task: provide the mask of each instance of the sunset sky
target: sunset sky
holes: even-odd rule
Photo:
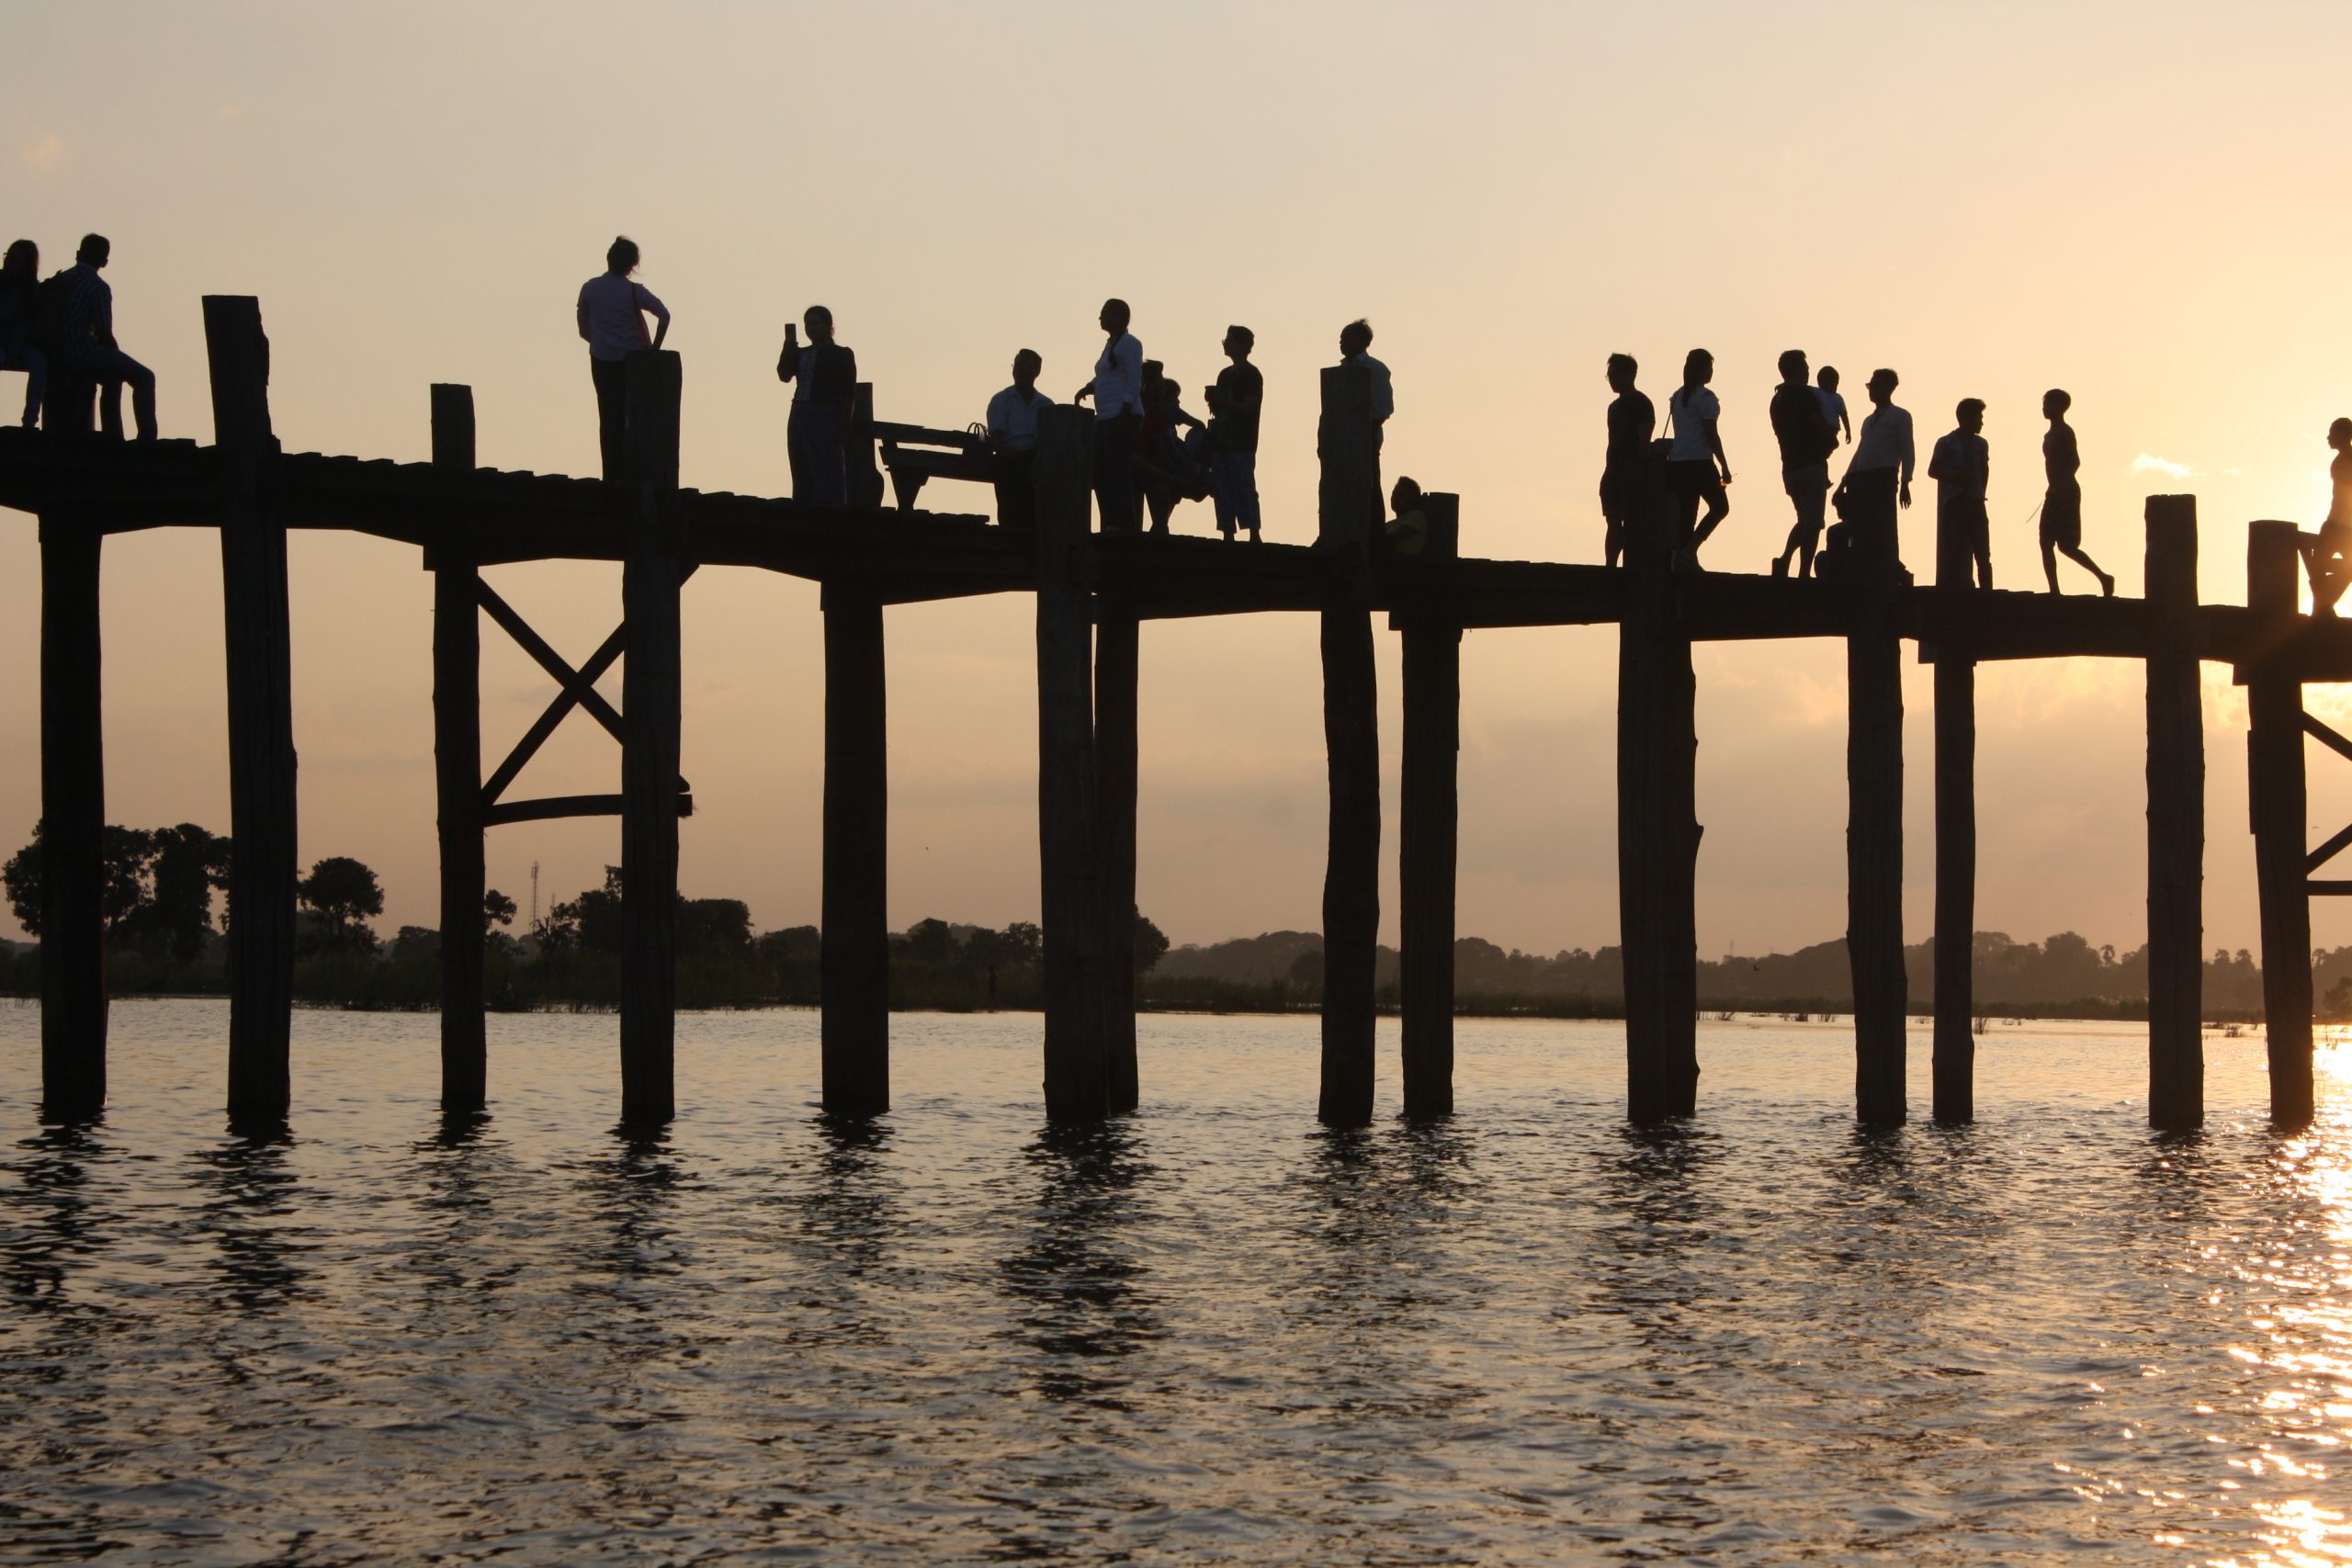
[[[784,324],[812,300],[831,305],[886,418],[956,426],[979,417],[1016,348],[1035,347],[1057,400],[1084,378],[1105,294],[1133,301],[1136,333],[1197,401],[1227,322],[1251,325],[1269,388],[1261,473],[1271,539],[1312,537],[1314,378],[1347,319],[1369,315],[1396,386],[1386,468],[1461,493],[1466,554],[1596,561],[1604,358],[1628,350],[1661,401],[1694,344],[1715,353],[1735,510],[1707,553],[1714,570],[1762,570],[1790,525],[1765,411],[1780,349],[1840,367],[1859,423],[1869,370],[1895,367],[1921,436],[1920,506],[1905,519],[1905,558],[1931,568],[1926,450],[1965,395],[1987,400],[1996,581],[2035,587],[2041,392],[2073,391],[2090,552],[2138,593],[2144,495],[2183,490],[2200,498],[2203,597],[2242,601],[2246,520],[2324,514],[2328,420],[2352,410],[2340,277],[2352,243],[2341,109],[2352,12],[2340,5],[1690,5],[781,6],[432,5],[10,6],[0,126],[0,228],[62,267],[85,230],[110,235],[119,338],[158,373],[164,434],[209,439],[199,295],[257,294],[274,345],[273,412],[287,448],[422,459],[431,381],[471,383],[486,465],[593,474],[596,422],[571,303],[616,231],[638,239],[684,361],[685,483],[785,494],[786,394],[772,371]],[[1319,923],[1325,800],[1315,620],[1269,615],[1148,626],[1143,642],[1139,902],[1181,943]],[[1472,633],[1464,645],[1460,930],[1534,952],[1614,942],[1613,628]],[[891,922],[1036,918],[1033,606],[1012,595],[890,610]],[[355,854],[382,874],[391,929],[435,919],[429,581],[412,548],[304,534],[291,542],[302,859]],[[815,584],[734,570],[700,573],[686,589],[684,890],[746,899],[763,929],[817,919],[822,670]],[[2144,931],[2143,675],[2136,664],[1989,666],[1979,677],[1980,928],[2136,946]],[[1782,951],[1843,931],[1843,649],[1792,641],[1699,652],[1702,953]],[[123,536],[105,550],[108,819],[228,827],[217,540],[192,529]],[[30,516],[0,523],[0,849],[24,841],[39,811],[37,546]],[[2209,665],[2208,948],[2256,943],[2241,698]],[[503,827],[489,837],[492,884],[569,897],[619,856],[615,822]],[[495,568],[491,580],[576,660],[618,619],[616,567]],[[1932,874],[1928,672],[1908,670],[1908,935],[1926,937]],[[537,669],[486,626],[484,752],[494,763],[551,694]],[[574,719],[516,786],[531,795],[616,789],[617,748]],[[1387,825],[1384,939],[1394,942],[1396,641],[1380,632]],[[2352,767],[2312,754],[2315,836],[2352,820]],[[985,490],[939,484],[927,503],[983,511]],[[2319,908],[2317,940],[2352,942],[2352,913]],[[2352,697],[2315,689],[2312,707],[2352,719]]]

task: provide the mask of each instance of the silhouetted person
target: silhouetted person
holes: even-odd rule
[[[1634,387],[1639,367],[1632,355],[1611,354],[1606,367],[1607,383],[1615,394],[1606,414],[1607,446],[1599,494],[1605,524],[1605,565],[1616,567],[1626,547],[1626,529],[1634,525],[1646,526],[1656,521],[1662,501],[1660,477],[1653,446],[1656,415],[1651,400]]]
[[[1231,362],[1204,394],[1210,413],[1211,481],[1217,528],[1227,542],[1234,541],[1238,529],[1246,528],[1251,542],[1261,542],[1261,508],[1255,471],[1263,396],[1262,374],[1250,361],[1255,336],[1247,326],[1230,325],[1221,345]]]
[[[795,324],[787,322],[786,337],[777,367],[778,379],[795,383],[787,430],[787,446],[796,500],[837,506],[847,503],[847,473],[843,445],[854,400],[857,372],[854,352],[835,341],[832,313],[823,305],[810,305],[803,314],[809,342],[801,344]]]
[[[1167,535],[1173,507],[1180,500],[1199,498],[1206,465],[1187,444],[1192,433],[1205,434],[1203,423],[1181,406],[1181,385],[1165,376],[1160,361],[1146,361],[1145,412],[1139,433],[1135,471],[1140,481],[1140,491],[1148,508],[1152,534]]]
[[[1733,479],[1717,428],[1721,404],[1709,387],[1714,368],[1711,353],[1695,348],[1686,356],[1682,385],[1669,397],[1668,417],[1672,438],[1665,467],[1666,488],[1675,502],[1678,524],[1676,566],[1696,570],[1698,550],[1731,510],[1724,489]]]
[[[1840,375],[1835,367],[1824,365],[1817,373],[1817,397],[1825,420],[1844,442],[1849,443],[1854,436],[1846,401],[1839,391]]]
[[[109,439],[122,437],[121,394],[126,384],[130,388],[138,438],[150,441],[156,436],[155,382],[153,372],[120,350],[114,334],[111,288],[99,275],[110,259],[110,243],[101,234],[85,235],[77,250],[76,264],[51,280],[62,290],[58,360],[100,388],[100,428]]]
[[[1980,399],[1963,399],[1956,407],[1957,428],[1939,439],[1931,452],[1929,474],[1938,483],[1937,547],[1937,582],[1965,584],[1973,577],[1976,587],[1989,591],[1993,586],[1986,499],[1989,472],[1989,446],[1982,434],[1985,404]]]
[[[1035,526],[1035,468],[1040,411],[1051,405],[1050,399],[1035,386],[1042,368],[1042,357],[1032,349],[1018,350],[1012,366],[1012,384],[997,393],[987,407],[988,446],[997,458],[995,487],[1000,525],[1007,527],[1027,529]]]
[[[1424,553],[1428,536],[1428,520],[1423,507],[1424,492],[1411,477],[1401,476],[1391,491],[1390,505],[1393,516],[1384,526],[1382,541],[1386,553],[1403,558],[1415,558]]]
[[[1369,353],[1374,332],[1367,320],[1358,319],[1341,329],[1339,344],[1342,367],[1364,368],[1368,373],[1370,385],[1371,468],[1375,497],[1379,492],[1381,460],[1385,424],[1394,413],[1393,380],[1388,367]]]
[[[2330,465],[2332,493],[2330,510],[2316,536],[2307,537],[2303,551],[2312,586],[2314,615],[2333,615],[2352,575],[2352,419],[2336,418],[2327,431],[2327,442],[2335,454]]]
[[[1913,425],[1909,412],[1891,401],[1900,379],[1891,368],[1874,370],[1867,387],[1874,410],[1864,421],[1839,490],[1846,502],[1841,513],[1853,530],[1852,547],[1864,566],[1899,565],[1897,508],[1911,505],[1911,481],[1917,466]]]
[[[2076,434],[2064,417],[2071,406],[2071,394],[2054,388],[2044,394],[2042,412],[2051,423],[2042,444],[2048,490],[2041,514],[2040,543],[2050,592],[2060,593],[2055,558],[2061,552],[2090,571],[2100,584],[2103,596],[2113,596],[2114,582],[2080,547],[2082,531],[2082,498],[2078,477],[2080,462]]]
[[[577,306],[578,333],[590,347],[592,378],[597,400],[603,475],[608,480],[621,477],[626,451],[626,364],[628,354],[642,347],[660,347],[665,339],[671,315],[661,300],[630,277],[641,259],[638,244],[622,235],[607,248],[607,270],[582,285]],[[657,328],[650,338],[643,319],[649,311],[657,319]]]
[[[28,429],[38,423],[47,384],[47,355],[32,341],[39,285],[39,254],[37,245],[27,238],[11,243],[0,265],[0,370],[18,370],[27,373],[28,382],[22,422]]]
[[[1097,320],[1107,339],[1091,379],[1073,395],[1076,401],[1092,400],[1096,415],[1093,479],[1100,525],[1103,531],[1134,531],[1138,525],[1137,503],[1134,491],[1133,457],[1143,417],[1143,355],[1141,344],[1129,331],[1131,317],[1127,302],[1114,298],[1105,301]]]
[[[1838,443],[1835,430],[1826,418],[1820,397],[1808,382],[1808,361],[1802,350],[1785,351],[1777,362],[1782,377],[1768,409],[1781,454],[1783,483],[1797,515],[1781,553],[1773,560],[1772,576],[1787,577],[1792,558],[1798,558],[1796,577],[1809,576],[1825,525],[1826,501],[1830,487],[1827,460]]]

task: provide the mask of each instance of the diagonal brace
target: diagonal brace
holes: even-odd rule
[[[583,680],[485,581],[477,583],[479,602],[491,617],[564,689],[558,700],[565,713],[574,702],[587,710],[616,741],[624,739],[620,714],[594,687],[592,682],[614,660],[606,658],[604,668]],[[619,655],[626,630],[625,625],[609,637],[600,654],[609,649],[615,659]]]
[[[616,627],[577,673],[555,659],[563,672],[557,676],[563,688],[482,786],[482,805],[486,808],[498,803],[506,789],[575,705],[594,697],[600,705],[605,700],[594,691],[594,683],[605,674],[625,649],[627,627]],[[617,736],[616,716],[605,726]]]
[[[2352,741],[2306,711],[2301,717],[2302,727],[2307,735],[2319,740],[2342,757],[2352,761]]]

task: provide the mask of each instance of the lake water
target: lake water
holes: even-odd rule
[[[1313,1019],[1146,1017],[1141,1112],[1091,1135],[1043,1128],[1035,1015],[896,1019],[897,1110],[869,1133],[831,1132],[815,1115],[816,1018],[803,1011],[689,1015],[680,1021],[680,1119],[658,1142],[616,1135],[616,1023],[608,1017],[493,1017],[491,1119],[447,1134],[435,1110],[435,1018],[300,1012],[291,1136],[240,1142],[221,1126],[223,1006],[203,1001],[118,1003],[112,1108],[95,1129],[37,1125],[38,1010],[0,1006],[0,1556],[154,1563],[830,1562],[846,1563],[1989,1562],[2352,1563],[2352,1045],[2322,1052],[2323,1124],[2296,1138],[2267,1130],[2261,1041],[2209,1036],[2210,1131],[2164,1139],[2143,1127],[2142,1036],[2120,1025],[1996,1025],[1981,1043],[1978,1125],[1864,1135],[1850,1124],[1850,1043],[1839,1027],[1743,1020],[1702,1025],[1702,1114],[1687,1128],[1643,1135],[1622,1124],[1622,1033],[1608,1023],[1464,1021],[1457,1117],[1437,1129],[1396,1123],[1394,1021],[1383,1023],[1383,1119],[1362,1134],[1317,1128]],[[1914,1110],[1927,1105],[1925,1037],[1914,1035]]]

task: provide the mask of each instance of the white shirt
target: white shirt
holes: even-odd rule
[[[1710,389],[1703,387],[1679,388],[1669,397],[1668,407],[1673,434],[1668,461],[1712,462],[1713,456],[1706,439],[1707,423],[1720,417],[1720,401]]]
[[[606,362],[625,359],[630,351],[650,345],[642,313],[650,310],[665,327],[672,318],[665,306],[643,286],[608,271],[587,281],[580,290],[579,308],[586,311],[591,357]]]
[[[1909,412],[1889,403],[1879,408],[1865,419],[1858,437],[1848,475],[1880,469],[1899,468],[1901,482],[1907,485],[1914,475],[1915,457],[1912,419]]]
[[[1825,421],[1830,425],[1833,434],[1839,434],[1841,425],[1847,416],[1847,406],[1841,393],[1816,388],[1815,395],[1821,408]]]
[[[1024,401],[1018,385],[1006,387],[992,398],[988,407],[986,424],[1003,452],[1030,452],[1037,447],[1039,412],[1052,403],[1045,393],[1033,388],[1029,399]]]
[[[1091,388],[1098,421],[1113,419],[1129,412],[1141,415],[1141,368],[1143,354],[1139,341],[1132,333],[1123,333],[1114,340],[1109,340],[1096,365]]]
[[[1375,427],[1384,424],[1394,413],[1393,382],[1388,367],[1367,352],[1361,352],[1341,360],[1342,367],[1362,367],[1370,373],[1370,417]]]

